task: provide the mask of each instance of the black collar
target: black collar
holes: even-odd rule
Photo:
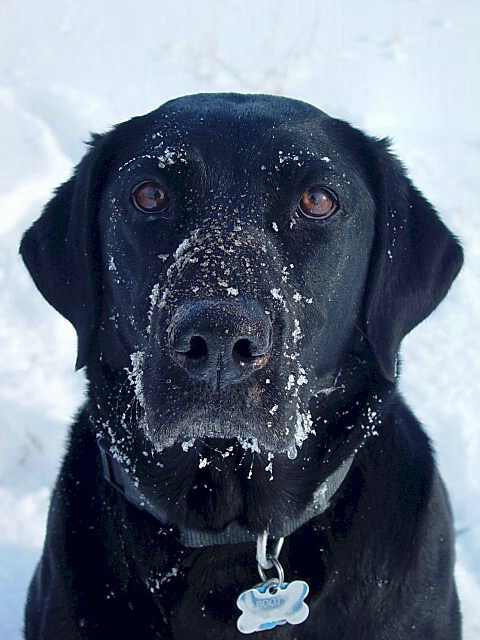
[[[130,476],[122,465],[112,454],[105,439],[101,438],[98,442],[101,455],[104,477],[129,503],[153,516],[163,525],[170,525],[166,511],[150,500],[143,494],[141,486]],[[345,461],[316,489],[310,502],[302,513],[296,517],[285,519],[281,527],[268,531],[269,537],[279,539],[290,535],[311,519],[325,512],[331,499],[344,481],[353,462],[354,454]],[[204,531],[186,527],[177,527],[177,539],[186,547],[200,547],[256,541],[258,536],[237,523],[233,522],[220,532]]]

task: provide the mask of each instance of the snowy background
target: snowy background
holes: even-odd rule
[[[480,314],[480,45],[480,2],[474,0],[386,0],[342,1],[223,0],[185,1],[67,0],[0,1],[0,629],[0,640],[18,640],[27,585],[41,549],[49,495],[60,461],[69,422],[83,397],[83,374],[74,372],[75,338],[72,328],[41,299],[16,254],[21,233],[38,215],[56,185],[68,178],[73,165],[81,158],[90,131],[102,131],[117,122],[152,109],[171,97],[199,91],[229,91],[278,93],[303,99],[378,136],[391,135],[414,181],[441,212],[446,222],[462,240],[467,254],[467,265],[440,309],[404,341],[403,391],[435,442],[442,472],[450,491],[458,534],[457,576],[463,607],[466,640],[480,640]]]

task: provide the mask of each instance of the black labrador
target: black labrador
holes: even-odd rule
[[[453,534],[449,505],[427,437],[397,391],[397,357],[402,338],[438,306],[462,265],[462,249],[423,196],[416,190],[384,140],[374,139],[305,103],[280,97],[206,94],[177,99],[95,138],[72,178],[62,186],[24,238],[20,251],[40,291],[78,332],[78,368],[87,367],[88,397],[71,430],[68,448],[52,498],[44,550],[29,591],[25,626],[27,639],[227,639],[262,630],[264,637],[333,640],[460,639],[460,613],[453,575]]]

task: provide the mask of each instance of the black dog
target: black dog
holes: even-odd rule
[[[50,303],[75,325],[78,335],[78,367],[86,367],[89,384],[88,399],[72,429],[67,452],[52,499],[44,551],[29,592],[26,616],[27,639],[233,638],[263,629],[265,638],[318,638],[324,640],[460,639],[460,616],[453,576],[452,527],[448,501],[426,436],[396,390],[396,357],[403,337],[438,306],[463,263],[461,248],[430,205],[412,185],[384,141],[378,141],[302,102],[269,96],[199,95],[179,99],[96,138],[72,179],[62,186],[22,241],[21,253],[39,289]]]

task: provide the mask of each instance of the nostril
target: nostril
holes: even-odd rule
[[[236,341],[232,350],[232,356],[234,361],[239,364],[242,365],[250,364],[256,367],[261,367],[265,365],[269,357],[269,346],[264,348],[248,339],[243,338]]]
[[[245,363],[247,362],[251,362],[254,357],[252,353],[252,348],[253,346],[250,340],[246,339],[240,339],[234,344],[232,352],[234,360]]]
[[[208,354],[208,348],[205,339],[200,336],[193,336],[190,341],[190,348],[185,354],[186,357],[194,360],[198,360],[207,356]]]

